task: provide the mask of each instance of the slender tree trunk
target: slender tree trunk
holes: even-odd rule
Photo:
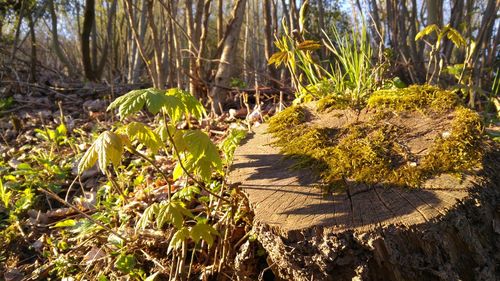
[[[426,0],[427,6],[427,21],[428,19],[427,25],[435,24],[441,27],[443,26],[442,22],[443,16],[442,17],[443,7],[443,0]]]
[[[69,74],[72,76],[74,75],[74,66],[71,66],[69,62],[60,45],[58,38],[57,15],[55,10],[54,1],[55,0],[48,0],[48,7],[51,18],[51,25],[52,41],[52,45],[55,53],[58,58],[61,62],[66,68]]]
[[[265,0],[263,2],[264,26],[264,46],[266,62],[274,52],[273,43],[273,28],[272,9],[271,0]],[[270,82],[270,85],[274,88],[278,87],[277,83],[278,77],[277,69],[272,65],[267,64],[266,63]]]
[[[370,27],[376,46],[380,46],[382,44],[380,43],[384,41],[384,32],[382,29],[382,24],[380,18],[379,10],[378,5],[376,0],[370,0],[370,5],[371,17],[373,21],[370,25]]]
[[[140,11],[141,17],[140,16],[139,27],[139,40],[140,42],[144,42],[146,36],[147,28],[147,19],[146,15],[147,15],[146,11],[147,7],[147,0],[142,0],[142,7]],[[133,75],[133,82],[136,83],[138,82],[143,68],[145,65],[145,63],[141,58],[140,52],[138,51],[137,44],[136,45],[137,51],[135,52],[135,56],[134,67],[135,67]]]
[[[202,59],[206,51],[207,40],[208,30],[208,25],[210,16],[210,12],[211,0],[205,0],[204,2],[202,15],[201,20],[199,46],[198,52],[196,60],[196,71],[197,75],[196,76],[200,81],[197,86],[196,92],[199,92],[199,96],[206,99],[206,91],[203,92],[200,86],[206,78],[204,74],[205,67]]]
[[[92,61],[91,67],[94,71],[97,67],[98,51],[98,41],[97,28],[97,24],[95,12],[95,0],[94,1],[94,11],[92,19],[91,38],[90,43],[91,41],[91,63]]]
[[[158,32],[158,28],[156,24],[153,11],[153,7],[154,3],[153,0],[147,0],[147,5],[148,23],[151,31],[151,35],[153,48],[153,56],[154,60],[153,62],[152,73],[155,77],[154,81],[154,87],[161,89],[164,87],[164,81],[165,77],[162,71],[161,44],[160,38]]]
[[[234,62],[235,54],[241,27],[244,17],[245,8],[247,0],[237,0],[234,5],[234,7],[231,20],[227,26],[222,47],[222,52],[220,56],[220,60],[215,77],[215,85],[213,85],[210,95],[212,110],[215,114],[222,114],[222,101],[229,85],[230,76],[232,63]]]
[[[289,11],[287,4],[285,0],[282,0],[281,3],[282,8],[283,12],[283,18],[287,25],[289,30],[285,32],[291,32],[293,29],[293,24],[290,22]]]
[[[16,23],[14,39],[13,41],[11,55],[10,59],[10,63],[12,63],[15,58],[17,50],[18,50],[18,43],[20,35],[21,27],[24,15],[26,1],[21,1],[21,5],[17,19]]]
[[[96,81],[93,70],[93,64],[91,59],[90,38],[92,32],[95,14],[95,0],[86,0],[84,12],[84,16],[82,32],[81,37],[81,44],[82,60],[85,76],[88,80],[92,81]]]
[[[97,59],[97,50],[93,51],[95,58],[93,58],[93,65],[95,62],[95,67],[92,68],[93,75],[95,80],[99,80],[102,76],[104,69],[105,64],[106,64],[109,52],[110,46],[110,41],[113,40],[113,27],[115,24],[115,20],[117,5],[117,0],[113,0],[113,1],[107,15],[108,20],[106,30],[106,36],[103,49],[100,60]],[[95,26],[95,19],[94,24]]]
[[[140,37],[137,31],[135,22],[133,16],[133,11],[132,13],[133,6],[131,2],[130,1],[132,0],[124,0],[124,4],[128,19],[129,23],[129,25],[132,30],[133,37],[135,41],[140,55],[145,65],[149,75],[152,81],[154,86],[157,86],[158,84],[156,80],[156,76],[154,70],[154,68],[152,68],[148,58],[146,55],[143,45],[143,43],[140,39]]]
[[[189,39],[188,45],[189,49],[189,91],[193,94],[195,94],[196,87],[194,79],[193,79],[196,74],[196,55],[198,51],[198,47],[196,43],[198,39],[196,36],[195,25],[194,21],[195,21],[193,13],[193,5],[192,0],[185,0],[186,15],[187,27],[187,32]]]
[[[464,14],[465,0],[449,0],[453,3],[452,6],[450,18],[450,23],[451,27],[457,30],[460,30],[460,25],[464,22],[463,20]],[[452,59],[452,53],[454,46],[454,44],[450,41],[452,40],[446,40],[444,43],[444,55],[448,63],[450,63]]]
[[[219,42],[223,39],[224,29],[224,22],[223,17],[224,19],[223,4],[223,0],[218,0],[217,3],[217,34],[218,42]]]
[[[245,14],[245,31],[244,35],[243,56],[243,64],[242,68],[243,72],[243,79],[246,84],[249,84],[250,80],[248,71],[249,63],[248,57],[249,57],[248,53],[249,47],[248,49],[249,43],[249,31],[251,23],[250,22],[250,13],[248,10]]]
[[[500,7],[500,3],[496,0],[488,0],[486,8],[482,18],[481,25],[478,34],[476,38],[476,47],[472,53],[472,59],[471,66],[473,70],[472,77],[474,77],[474,84],[479,87],[481,87],[482,75],[485,68],[490,66],[485,64],[486,62],[483,58],[483,63],[478,63],[483,54],[481,52],[485,51],[487,47],[487,43],[492,32],[494,25],[496,14]],[[469,107],[475,107],[476,95],[475,91],[471,91],[469,102]]]
[[[28,18],[29,30],[30,34],[31,46],[31,56],[30,61],[31,63],[30,68],[31,76],[30,78],[31,82],[36,82],[37,80],[37,44],[35,30],[35,22],[34,22],[32,13],[29,13]]]

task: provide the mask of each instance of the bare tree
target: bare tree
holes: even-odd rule
[[[223,41],[220,45],[221,52],[219,60],[220,61],[217,68],[214,83],[209,96],[211,100],[212,111],[216,114],[222,114],[222,103],[224,95],[226,94],[230,79],[231,67],[234,60],[237,45],[240,31],[244,16],[246,0],[237,0],[234,5],[231,18],[225,30]]]

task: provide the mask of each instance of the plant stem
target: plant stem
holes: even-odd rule
[[[72,205],[61,198],[56,194],[52,191],[41,188],[38,188],[38,190],[48,195],[53,198],[57,201],[67,206],[71,209],[82,215],[94,223],[100,226],[104,229],[115,235],[121,239],[125,241],[129,241],[129,240],[115,231],[101,223],[82,211]]]
[[[166,182],[168,187],[167,194],[168,199],[170,202],[171,194],[171,185],[168,179],[168,177],[154,162],[154,161],[147,156],[141,153],[135,149],[130,147],[127,147],[127,150],[132,153],[137,155],[152,165],[156,171],[160,173]]]
[[[169,130],[167,129],[166,131],[170,142],[171,142],[174,152],[181,168],[188,177],[196,183],[200,187],[211,195],[217,198],[226,202],[227,203],[231,203],[230,201],[214,193],[207,188],[206,188],[205,184],[196,179],[193,175],[191,175],[185,167],[182,161],[182,159],[176,146],[173,138]]]

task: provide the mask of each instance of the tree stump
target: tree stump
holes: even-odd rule
[[[254,213],[254,230],[269,256],[268,260],[275,275],[283,280],[498,280],[500,273],[500,198],[499,185],[500,157],[497,148],[490,149],[485,158],[484,168],[473,175],[462,175],[461,179],[455,175],[443,174],[427,181],[419,188],[388,187],[381,185],[370,186],[351,182],[344,191],[326,192],[318,187],[318,179],[307,169],[292,170],[288,168],[295,162],[282,156],[278,148],[271,146],[272,136],[266,133],[267,125],[262,125],[256,129],[236,151],[230,179],[233,183],[240,182],[240,186],[247,194]],[[432,135],[441,133],[448,117],[444,116],[439,120],[426,116],[404,120],[419,140],[412,149],[427,148],[432,142]],[[333,126],[337,123],[358,121],[364,117],[344,112],[344,117],[335,117],[334,113],[312,121],[313,123]]]

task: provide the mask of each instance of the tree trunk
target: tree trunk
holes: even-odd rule
[[[202,13],[201,20],[199,46],[198,52],[196,60],[196,76],[199,80],[196,86],[196,91],[202,98],[206,98],[206,90],[204,93],[201,87],[202,84],[205,80],[207,76],[205,73],[206,68],[204,65],[202,58],[206,52],[206,48],[208,31],[208,25],[210,16],[210,12],[211,0],[205,0],[203,7],[203,11]]]
[[[474,77],[475,82],[474,84],[479,87],[481,86],[481,82],[482,74],[486,66],[488,65],[484,65],[485,61],[483,61],[483,64],[479,63],[481,56],[481,49],[484,53],[484,51],[487,46],[486,42],[491,34],[494,24],[497,12],[500,7],[500,2],[493,0],[489,0],[482,18],[481,26],[475,41],[476,41],[476,47],[473,51],[471,56],[472,58],[471,66],[473,69],[472,77]],[[469,106],[474,107],[475,105],[476,95],[475,91],[471,91],[471,95],[469,99]]]
[[[421,188],[413,189],[378,184],[371,186],[346,180],[346,190],[325,190],[320,187],[308,168],[297,169],[297,163],[289,158],[283,158],[279,148],[271,145],[272,139],[266,132],[267,125],[261,125],[235,152],[229,179],[231,183],[240,183],[239,188],[246,193],[254,214],[253,232],[268,255],[267,260],[278,280],[307,281],[311,280],[342,281],[346,280],[401,281],[496,280],[500,269],[498,263],[500,247],[500,215],[497,210],[500,199],[500,152],[497,146],[485,147],[485,156],[482,169],[473,174],[461,175],[442,174],[425,182]],[[400,122],[410,134],[410,139],[420,144],[407,147],[416,152],[433,144],[427,140],[451,123],[447,115],[428,117],[418,114],[405,117]],[[337,111],[321,116],[311,116],[315,127],[323,125],[336,130],[347,124],[351,124],[368,120],[371,113],[358,114],[352,111]],[[246,276],[247,280],[257,280],[259,276]],[[410,124],[427,124],[415,127]],[[242,268],[238,262],[234,268]],[[240,255],[236,260],[243,260]]]
[[[263,0],[264,27],[264,44],[265,56],[267,62],[271,56],[274,52],[273,43],[273,28],[272,11],[271,0]],[[277,82],[279,78],[278,77],[278,73],[276,68],[272,65],[266,64],[267,66],[268,74],[271,87],[278,88]]]
[[[465,0],[451,0],[453,4],[452,5],[451,13],[450,18],[450,26],[455,29],[459,31],[461,30],[460,25],[464,24],[463,17],[464,19],[464,14]],[[447,61],[447,63],[451,63],[452,59],[452,50],[453,52],[454,45],[451,40],[445,40],[443,50],[444,55]],[[458,59],[457,61],[456,59],[455,63],[459,63]]]
[[[217,41],[219,42],[223,39],[224,29],[224,22],[223,17],[224,19],[223,4],[223,0],[218,0],[217,3]]]
[[[157,86],[158,84],[156,80],[156,76],[153,68],[152,68],[148,58],[145,52],[144,47],[139,34],[136,28],[135,20],[133,16],[133,6],[130,0],[123,0],[125,9],[129,23],[129,26],[132,30],[132,34],[140,55],[146,67],[149,76],[152,81],[154,86]],[[146,1],[148,0],[143,0]]]
[[[12,48],[10,60],[10,64],[14,61],[18,47],[18,43],[21,32],[21,27],[26,7],[25,8],[26,2],[27,1],[21,1],[21,6],[18,13],[15,28],[15,32]]]
[[[162,62],[161,53],[162,55],[161,41],[159,36],[158,29],[157,25],[156,25],[153,11],[154,1],[152,0],[147,0],[147,6],[148,22],[151,32],[151,36],[153,48],[153,56],[154,62],[153,60],[152,75],[156,76],[153,80],[154,87],[160,89],[164,87],[165,76],[162,70]]]
[[[238,41],[239,35],[245,12],[246,0],[237,0],[234,5],[234,7],[231,20],[227,26],[222,46],[222,50],[219,61],[220,60],[215,77],[215,81],[210,94],[212,112],[216,114],[222,114],[222,103],[230,81],[231,67],[235,57],[235,53]]]
[[[442,18],[443,1],[441,0],[426,0],[427,6],[427,25],[435,24],[439,27],[443,27],[442,20],[443,16]]]
[[[83,24],[81,38],[81,42],[82,62],[85,76],[88,80],[93,81],[97,80],[95,76],[93,65],[91,58],[90,39],[94,23],[95,17],[95,0],[86,0],[85,4]]]
[[[57,15],[55,10],[54,1],[55,0],[48,0],[48,5],[49,11],[51,18],[51,24],[52,42],[53,48],[56,55],[64,66],[65,66],[69,74],[73,76],[74,74],[74,66],[71,66],[69,62],[60,45],[58,38]]]
[[[29,30],[30,34],[31,46],[31,52],[30,63],[31,61],[30,70],[31,75],[30,80],[32,82],[36,82],[37,80],[37,44],[35,30],[35,22],[34,22],[32,13],[29,13],[28,18]]]

